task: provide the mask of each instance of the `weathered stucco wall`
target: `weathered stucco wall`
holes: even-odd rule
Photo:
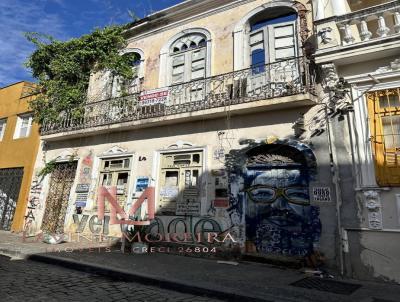
[[[97,219],[97,210],[92,209],[96,202],[99,177],[99,168],[100,160],[106,152],[116,146],[133,155],[133,164],[129,181],[128,205],[134,193],[135,181],[138,176],[152,178],[156,188],[156,210],[159,205],[160,188],[159,181],[160,153],[167,151],[201,150],[205,153],[204,168],[202,172],[199,198],[201,202],[201,216],[157,215],[155,223],[166,231],[173,230],[182,231],[182,221],[175,228],[174,219],[184,219],[189,229],[196,231],[213,230],[219,232],[229,229],[242,248],[249,248],[250,244],[246,243],[246,220],[246,201],[240,202],[229,200],[230,204],[219,208],[212,208],[215,199],[216,177],[220,178],[218,182],[225,181],[227,186],[233,186],[224,154],[228,154],[235,150],[245,150],[249,146],[240,142],[244,140],[253,140],[254,146],[289,145],[301,149],[306,147],[316,157],[315,166],[305,168],[314,176],[307,181],[307,195],[316,187],[329,187],[331,194],[329,201],[315,201],[309,195],[304,210],[311,206],[316,220],[312,225],[311,217],[305,216],[307,228],[303,230],[305,238],[296,241],[305,240],[295,248],[284,247],[293,239],[288,235],[283,235],[282,231],[275,230],[275,236],[280,236],[281,240],[273,246],[264,246],[266,254],[273,254],[280,250],[290,256],[304,256],[311,250],[323,252],[329,265],[335,265],[336,250],[332,248],[336,239],[335,196],[330,177],[329,164],[329,154],[326,150],[326,135],[317,136],[303,143],[295,138],[292,126],[299,116],[299,111],[308,113],[309,107],[280,111],[275,111],[217,119],[142,129],[134,131],[105,134],[91,137],[62,141],[48,142],[43,156],[47,161],[68,154],[75,154],[78,161],[77,174],[69,198],[65,221],[65,230],[74,233],[80,228],[79,232],[87,235],[100,233],[113,236],[120,236],[120,226],[108,224],[107,219],[100,224]],[[90,153],[93,157],[93,168],[91,174],[91,182],[88,200],[82,214],[76,214],[75,204],[76,198],[75,190],[82,167],[82,162]],[[41,227],[40,223],[45,209],[50,175],[43,182],[43,193],[40,197],[40,206],[34,213],[36,224],[32,224],[31,233],[39,231]],[[306,116],[306,123],[315,115],[310,112]],[[226,172],[218,176],[214,174],[221,169]],[[43,162],[37,161],[37,169],[43,166]],[[186,147],[182,148],[170,147],[173,145]],[[266,252],[273,247],[274,251]],[[241,160],[247,160],[244,156]]]
[[[33,169],[39,144],[38,124],[33,123],[29,137],[13,139],[15,128],[17,123],[18,115],[29,112],[28,102],[33,97],[21,97],[24,88],[25,82],[20,82],[0,90],[0,119],[7,118],[7,122],[5,132],[3,138],[0,142],[0,169],[5,168],[24,168],[24,172],[20,189],[16,208],[11,229],[14,231],[21,231],[23,227],[25,213]]]
[[[375,118],[368,109],[367,94],[376,91],[390,89],[399,89],[400,75],[397,68],[398,52],[391,43],[398,44],[395,38],[382,42],[386,38],[397,35],[392,26],[394,8],[387,9],[385,20],[387,29],[387,36],[379,34],[377,29],[378,19],[369,20],[367,26],[372,35],[361,43],[360,29],[352,24],[348,32],[339,31],[341,21],[347,19],[362,20],[363,13],[355,13],[346,17],[346,12],[336,14],[338,18],[332,18],[335,14],[328,5],[324,17],[331,19],[316,21],[319,40],[318,50],[316,54],[316,59],[323,69],[331,71],[326,72],[326,97],[331,97],[340,91],[340,87],[333,85],[342,77],[351,85],[342,100],[336,99],[337,104],[329,104],[334,107],[343,102],[346,113],[332,118],[334,145],[337,154],[338,172],[341,195],[340,215],[343,232],[344,270],[348,275],[363,279],[371,279],[376,278],[398,282],[400,267],[395,255],[398,251],[395,243],[400,226],[400,215],[398,199],[399,189],[397,185],[387,186],[378,185],[375,161],[376,157],[373,150],[374,135],[371,130],[371,123]],[[362,1],[362,3],[352,5],[354,10],[391,1]],[[333,29],[324,37],[323,27]],[[373,43],[381,38],[379,43]],[[351,34],[355,39],[351,40]]]

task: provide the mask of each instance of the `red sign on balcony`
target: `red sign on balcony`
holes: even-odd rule
[[[147,91],[142,92],[139,97],[140,105],[145,106],[153,105],[158,104],[165,104],[168,102],[169,92],[168,88],[161,88],[163,89],[159,89]]]

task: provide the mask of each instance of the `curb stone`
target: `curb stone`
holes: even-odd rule
[[[19,259],[20,260],[26,259],[28,256],[28,255],[20,251],[13,250],[9,249],[0,248],[0,255],[2,255],[11,258],[11,260]]]

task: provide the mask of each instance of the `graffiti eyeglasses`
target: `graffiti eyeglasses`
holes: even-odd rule
[[[256,185],[246,190],[248,197],[253,201],[257,203],[267,203],[272,204],[278,197],[283,196],[288,202],[299,205],[309,205],[310,201],[309,200],[309,193],[307,187],[298,187],[276,188],[264,185]]]

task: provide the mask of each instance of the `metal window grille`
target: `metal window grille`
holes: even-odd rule
[[[371,140],[374,152],[377,177],[377,182],[382,185],[400,185],[400,88],[395,88],[376,91],[368,93],[367,97],[371,132]]]

